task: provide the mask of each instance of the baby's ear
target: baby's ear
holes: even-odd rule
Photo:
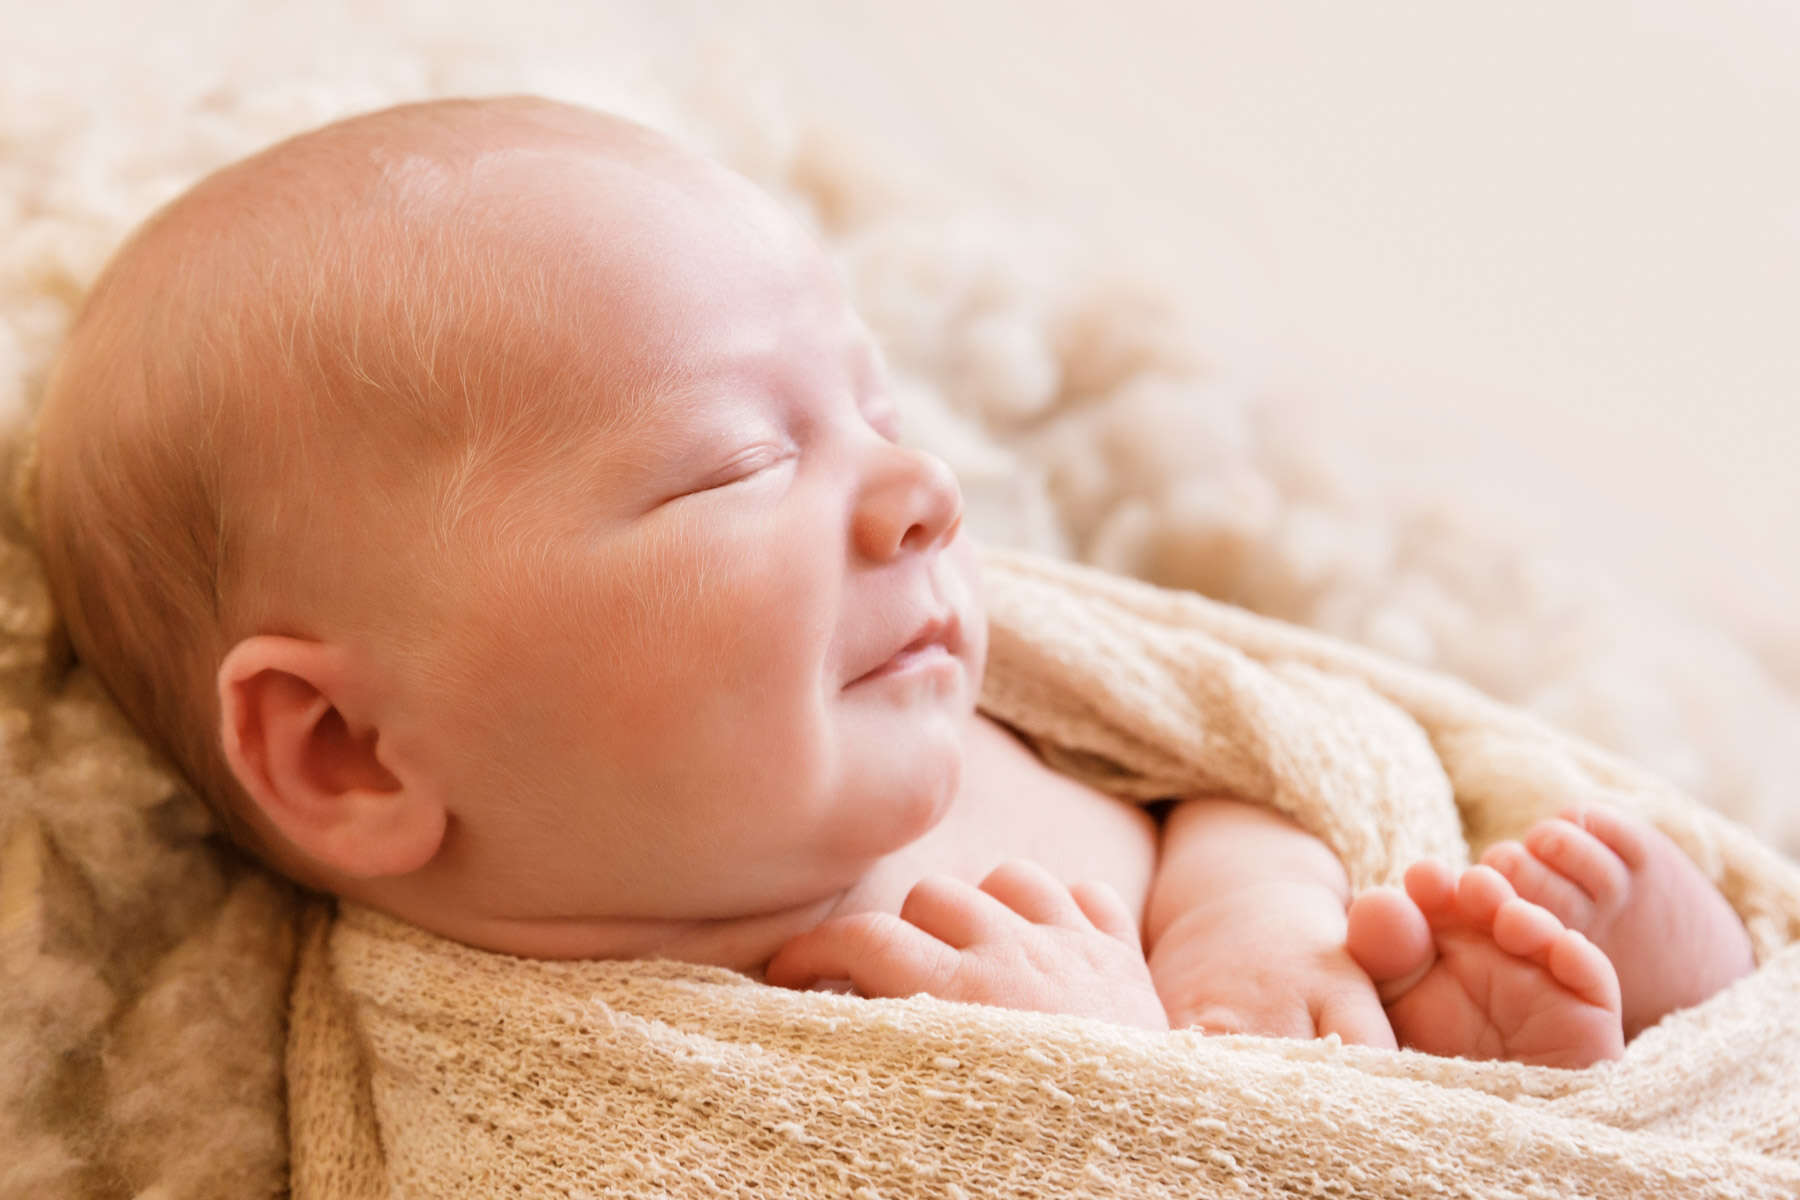
[[[440,798],[421,780],[410,780],[390,769],[381,751],[380,712],[372,711],[352,656],[341,647],[302,638],[258,634],[236,644],[225,657],[217,675],[222,746],[230,768],[265,818],[290,844],[321,867],[348,877],[362,879],[404,875],[423,867],[435,856],[443,840],[447,816]]]

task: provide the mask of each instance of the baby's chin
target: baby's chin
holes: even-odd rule
[[[838,850],[848,859],[873,859],[899,850],[929,833],[943,821],[957,799],[962,780],[965,745],[975,721],[972,705],[941,713],[924,728],[905,731],[911,736],[897,736],[859,756],[836,801],[842,818]]]

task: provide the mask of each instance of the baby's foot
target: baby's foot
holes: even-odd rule
[[[1358,896],[1350,907],[1346,948],[1374,981],[1400,1045],[1440,1055],[1576,1068],[1619,1056],[1623,1049],[1618,978],[1604,953],[1545,909],[1519,898],[1506,880],[1489,867],[1471,867],[1458,878],[1443,863],[1420,862],[1407,871],[1404,890],[1377,887]]]
[[[1584,934],[1609,956],[1620,978],[1625,1032],[1628,1039],[1672,1011],[1698,1003],[1755,967],[1749,937],[1735,912],[1690,859],[1666,835],[1646,824],[1602,808],[1568,813],[1534,826],[1520,842],[1498,842],[1483,855],[1482,862],[1503,874],[1522,897],[1550,911],[1566,925]]]

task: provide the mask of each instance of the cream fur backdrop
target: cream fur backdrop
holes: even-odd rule
[[[551,29],[551,8],[501,31],[476,14],[387,8],[351,27],[330,5],[301,18],[210,9],[206,28],[88,32],[83,50],[23,18],[0,71],[0,410],[8,475],[27,460],[28,428],[47,365],[85,287],[130,226],[205,172],[280,137],[355,111],[433,95],[534,91],[636,115],[720,156],[801,211],[835,250],[903,389],[905,436],[949,459],[966,485],[972,526],[989,540],[1047,550],[1238,604],[1446,672],[1643,764],[1792,853],[1800,850],[1800,654],[1750,656],[1724,632],[1679,617],[1576,566],[1551,562],[1449,493],[1402,490],[1356,447],[1323,436],[1316,415],[1334,397],[1275,398],[1251,368],[1186,332],[1168,305],[1084,259],[1070,239],[1022,230],[1016,216],[948,207],[928,181],[888,177],[879,148],[782,107],[779,84],[731,53],[664,46],[654,24],[591,13]],[[0,1026],[0,1196],[277,1194],[284,1184],[285,1149],[263,1118],[279,1092],[280,1014],[293,935],[276,919],[287,892],[212,848],[203,811],[139,745],[82,667],[68,662],[30,546],[29,514],[12,506],[0,532]]]

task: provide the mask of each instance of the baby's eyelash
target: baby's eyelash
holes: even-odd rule
[[[719,472],[713,481],[694,490],[697,492],[709,491],[747,480],[794,457],[797,452],[791,447],[766,445],[754,448],[740,455]]]

